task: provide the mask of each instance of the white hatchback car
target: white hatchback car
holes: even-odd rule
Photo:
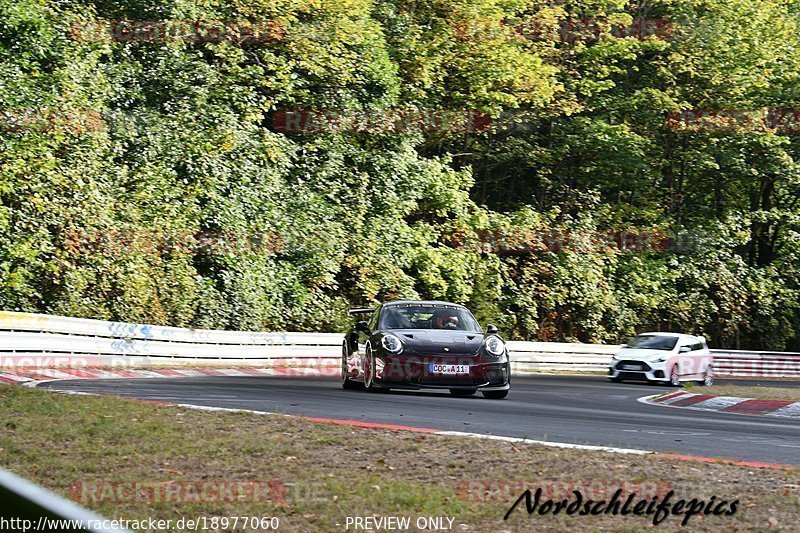
[[[608,374],[611,381],[618,382],[626,379],[633,380],[643,380],[649,382],[667,382],[679,387],[682,381],[695,381],[708,386],[713,385],[714,372],[713,367],[713,357],[708,348],[704,337],[675,333],[649,332],[640,334],[633,338],[613,355]]]

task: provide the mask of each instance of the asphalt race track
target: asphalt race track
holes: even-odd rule
[[[478,395],[468,398],[455,398],[444,392],[392,392],[387,394],[343,390],[337,378],[241,377],[214,377],[159,379],[74,380],[50,382],[40,385],[50,389],[110,394],[152,400],[310,416],[395,424],[436,429],[519,437],[568,443],[613,446],[728,459],[800,465],[800,420],[697,411],[642,404],[637,398],[670,390],[666,387],[626,383],[614,385],[601,376],[540,375],[533,377],[514,377],[510,395],[504,400],[487,400]],[[748,380],[736,380],[740,384],[760,384],[772,386],[800,386],[796,383]]]

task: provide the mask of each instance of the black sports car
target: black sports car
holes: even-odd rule
[[[510,386],[510,365],[507,349],[495,326],[489,324],[484,332],[470,311],[461,305],[437,301],[397,301],[383,304],[376,309],[351,309],[350,314],[369,314],[367,320],[361,320],[346,334],[343,344],[341,376],[344,389],[363,388],[374,390],[434,388],[447,389],[455,396],[468,396],[480,391],[486,398],[501,399],[507,396]]]

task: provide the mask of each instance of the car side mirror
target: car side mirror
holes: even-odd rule
[[[691,348],[687,346],[683,346],[679,348],[679,353],[687,353],[691,351]]]
[[[497,334],[499,330],[496,326],[492,324],[488,324],[486,328],[486,334]]]
[[[363,332],[368,334],[369,333],[369,329],[368,322],[363,320],[362,321],[358,321],[355,326],[355,330]]]

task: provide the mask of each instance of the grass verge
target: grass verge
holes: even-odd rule
[[[453,517],[452,531],[589,530],[637,531],[652,528],[652,516],[579,516],[527,514],[521,504],[506,522],[502,517],[525,488],[543,487],[546,495],[569,497],[573,488],[596,500],[609,497],[618,484],[644,498],[672,489],[677,499],[739,500],[738,512],[732,516],[695,515],[688,523],[693,530],[761,530],[775,527],[794,528],[800,512],[800,471],[753,469],[727,464],[707,464],[660,458],[558,449],[513,443],[341,426],[281,416],[196,411],[108,397],[70,396],[17,386],[0,386],[0,465],[113,519],[143,520],[147,518],[173,519],[218,516],[277,516],[284,531],[343,531],[349,517],[410,517],[412,527],[420,517]],[[205,489],[236,483],[258,485],[258,495],[246,490],[237,493]],[[678,530],[682,517],[672,516],[660,524],[659,529]]]
[[[694,387],[686,389],[687,391],[718,396],[729,396],[746,398],[779,400],[796,401],[800,401],[800,382],[797,388],[781,387],[755,387],[732,385],[717,385],[709,387]]]

